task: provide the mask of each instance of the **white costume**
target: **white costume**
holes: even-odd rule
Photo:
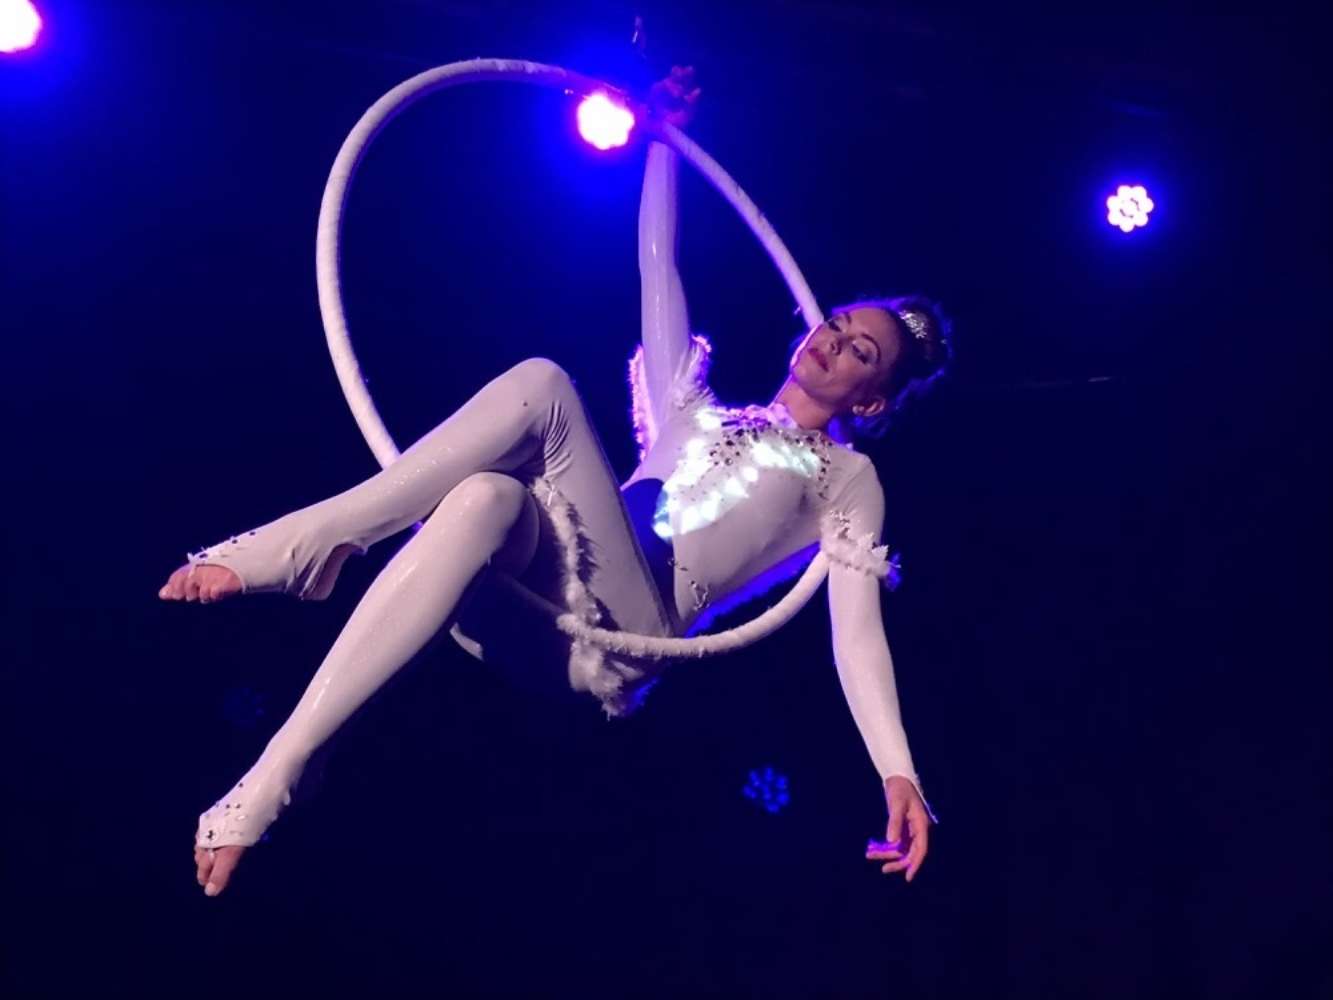
[[[552,652],[568,658],[570,683],[597,696],[610,716],[632,712],[665,664],[608,654],[564,637],[549,620],[542,628],[496,585],[492,571],[504,571],[549,600],[607,627],[648,635],[681,635],[800,566],[820,545],[832,561],[828,580],[834,656],[849,706],[881,779],[900,774],[919,786],[900,719],[892,664],[880,617],[880,586],[894,571],[878,538],[883,517],[883,493],[870,460],[822,434],[798,427],[783,407],[722,408],[706,386],[708,345],[691,334],[675,260],[677,156],[655,142],[649,148],[640,219],[640,268],[643,285],[643,345],[630,366],[642,463],[620,488],[570,378],[550,360],[530,359],[503,373],[383,471],[350,490],[194,555],[190,563],[227,566],[239,575],[245,592],[282,591],[310,600],[326,597],[333,583],[328,559],[339,545],[361,550],[424,519],[367,591],[293,712],[243,779],[201,818],[196,843],[205,847],[254,844],[282,809],[310,754],[444,626],[478,658],[549,667]]]

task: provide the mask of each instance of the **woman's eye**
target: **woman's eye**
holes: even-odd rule
[[[869,363],[868,355],[860,349],[854,349],[853,352],[856,357],[863,363]]]

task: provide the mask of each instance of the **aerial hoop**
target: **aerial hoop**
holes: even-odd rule
[[[581,95],[600,91],[620,95],[619,89],[560,67],[519,60],[481,58],[447,64],[415,75],[387,92],[367,110],[348,135],[335,159],[321,202],[317,234],[316,261],[319,302],[327,343],[342,390],[362,433],[381,467],[388,467],[400,454],[373,402],[352,347],[342,299],[339,266],[340,227],[352,177],[370,142],[389,121],[421,96],[458,85],[494,81],[527,83]],[[554,614],[558,628],[576,639],[608,651],[647,657],[705,656],[740,648],[768,635],[791,619],[811,598],[828,573],[828,556],[819,551],[798,581],[778,603],[748,623],[720,633],[684,638],[644,636],[598,628],[535,594],[510,577],[505,580],[521,596]],[[657,123],[655,134],[699,171],[736,210],[770,256],[793,295],[809,328],[821,324],[823,317],[798,266],[771,224],[734,179],[694,141],[671,124]]]

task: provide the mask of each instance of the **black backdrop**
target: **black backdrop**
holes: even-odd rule
[[[918,18],[862,4],[643,5],[658,62],[694,61],[707,91],[695,133],[768,211],[826,305],[868,292],[924,291],[943,299],[957,321],[957,377],[874,449],[890,497],[887,536],[904,554],[906,585],[885,602],[913,750],[941,822],[919,881],[883,880],[859,856],[865,838],[882,831],[882,799],[833,674],[821,601],[778,637],[726,660],[680,666],[631,723],[606,723],[591,700],[566,703],[512,688],[444,641],[428,649],[349,725],[222,899],[199,894],[188,849],[195,817],[255,757],[393,544],[354,562],[326,604],[257,599],[206,608],[161,605],[155,589],[185,551],[343,488],[375,468],[344,406],[321,340],[311,261],[319,193],[338,145],[365,106],[419,68],[480,54],[531,58],[624,77],[631,4],[231,4],[47,4],[43,45],[0,62],[0,319],[8,349],[5,618],[4,981],[9,995],[115,992],[476,994],[933,996],[1328,995],[1327,524],[1325,405],[1326,163],[1309,25],[1274,18]],[[623,369],[638,326],[633,231],[641,150],[596,155],[570,135],[570,108],[558,95],[500,86],[453,92],[415,107],[384,132],[359,177],[344,237],[348,308],[365,372],[400,443],[428,429],[489,376],[532,353],[555,357],[576,377],[622,475],[634,464]],[[685,183],[683,265],[695,325],[715,338],[715,386],[731,400],[763,399],[777,385],[796,320],[775,272],[716,195],[692,177]],[[1146,182],[1159,205],[1150,227],[1128,239],[1106,225],[1099,203],[1121,179]],[[791,805],[771,816],[740,794],[749,770],[768,765],[789,776]]]

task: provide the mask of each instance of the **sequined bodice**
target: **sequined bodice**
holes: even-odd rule
[[[662,483],[654,508],[652,532],[671,545],[675,611],[685,627],[706,612],[716,613],[745,596],[772,583],[771,574],[818,541],[820,517],[840,485],[869,462],[819,432],[799,427],[782,405],[736,409],[710,404],[678,412],[666,423],[627,486],[648,478]]]

